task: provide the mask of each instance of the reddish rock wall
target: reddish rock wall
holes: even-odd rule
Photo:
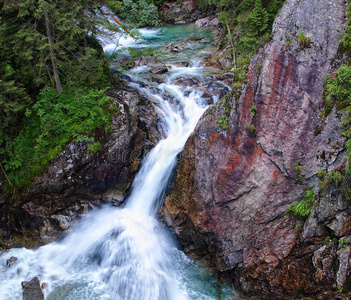
[[[224,99],[209,109],[200,121],[195,132],[187,143],[180,162],[175,188],[171,196],[166,199],[164,213],[169,225],[174,227],[187,253],[210,264],[232,281],[235,286],[246,295],[275,297],[315,294],[323,290],[335,290],[341,287],[337,283],[341,269],[347,263],[341,263],[336,251],[340,247],[336,241],[327,246],[334,249],[328,252],[332,262],[326,272],[318,261],[318,252],[324,247],[323,236],[332,235],[339,239],[351,233],[349,227],[342,235],[330,227],[341,211],[346,217],[345,225],[350,219],[345,204],[338,192],[326,197],[320,197],[318,179],[316,174],[319,169],[331,170],[342,165],[344,140],[341,134],[340,122],[335,110],[325,119],[321,119],[323,84],[325,76],[333,72],[338,43],[345,26],[345,2],[341,0],[334,1],[288,0],[277,17],[273,29],[273,39],[253,58],[248,75],[248,82],[240,99]],[[318,199],[313,211],[302,231],[298,231],[299,221],[287,213],[289,205],[300,200],[307,188],[313,189]],[[227,113],[227,107],[231,107],[229,118],[230,130],[224,130],[215,122]],[[318,207],[331,202],[337,202],[338,209],[332,209],[326,204],[324,212],[327,216],[323,218],[317,213]],[[311,47],[300,46],[298,36],[301,32],[311,39]],[[253,116],[250,109],[256,105],[257,113]],[[250,123],[256,128],[253,132],[247,128]]]

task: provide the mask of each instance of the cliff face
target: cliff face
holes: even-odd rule
[[[325,118],[320,117],[323,106],[322,94],[324,78],[335,70],[334,64],[338,48],[338,42],[345,28],[345,1],[287,0],[275,21],[271,40],[252,60],[245,89],[239,98],[224,99],[208,110],[200,121],[195,132],[188,141],[182,155],[174,191],[166,200],[164,211],[166,221],[174,227],[187,253],[210,264],[234,283],[244,294],[274,297],[316,293],[322,290],[334,290],[346,285],[349,253],[343,252],[337,242],[323,242],[323,237],[330,235],[338,240],[351,234],[348,206],[336,190],[323,197],[319,193],[319,181],[316,174],[319,169],[332,170],[342,165],[344,140],[341,134],[340,122],[335,110]],[[289,205],[302,199],[304,191],[308,188],[313,189],[317,197],[313,210],[302,230],[297,230],[300,222],[288,214]],[[229,130],[223,130],[217,123],[224,115],[229,119]]]

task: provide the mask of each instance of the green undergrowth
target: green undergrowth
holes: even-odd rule
[[[116,112],[117,106],[113,105],[110,99],[104,94],[104,90],[93,89],[89,90],[79,90],[66,86],[62,95],[58,94],[55,89],[48,87],[42,90],[35,105],[25,113],[23,128],[13,142],[8,144],[9,149],[5,149],[8,155],[8,159],[4,167],[11,185],[7,182],[4,189],[5,198],[9,201],[12,200],[14,187],[17,191],[31,183],[34,177],[42,173],[49,162],[55,158],[70,141],[86,141],[88,144],[87,150],[95,154],[101,147],[98,137],[103,135],[111,131],[111,120],[112,114]]]

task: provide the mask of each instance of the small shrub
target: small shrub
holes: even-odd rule
[[[327,171],[322,169],[321,169],[319,170],[318,171],[316,175],[320,178],[323,178],[327,173]]]

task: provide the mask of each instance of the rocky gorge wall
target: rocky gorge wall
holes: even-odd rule
[[[350,266],[350,248],[341,242],[343,238],[347,240],[351,233],[350,205],[336,188],[325,195],[321,194],[317,172],[321,169],[332,170],[342,166],[344,151],[343,146],[345,141],[341,133],[340,118],[335,109],[325,118],[320,117],[323,110],[323,85],[325,77],[335,71],[338,43],[345,29],[345,1],[286,0],[274,23],[271,41],[253,57],[247,77],[248,81],[240,97],[227,97],[208,109],[185,146],[177,173],[177,178],[173,192],[166,200],[163,214],[166,221],[175,231],[184,247],[186,253],[210,265],[231,282],[244,295],[262,298],[279,298],[312,295],[319,299],[328,299],[344,295],[335,296],[337,291],[348,290]],[[300,201],[307,189],[312,189],[317,198],[309,217],[304,223],[287,212],[290,204]],[[228,120],[229,129],[221,125],[221,120]],[[310,39],[306,45],[301,41],[302,35]]]
[[[121,205],[137,171],[142,159],[161,137],[159,126],[154,107],[148,99],[129,88],[119,80],[115,78],[115,87],[106,94],[119,109],[112,121],[112,133],[107,135],[99,133],[99,138],[102,146],[100,150],[94,154],[87,150],[88,142],[72,142],[64,150],[48,167],[42,176],[37,177],[31,186],[21,194],[19,201],[9,208],[3,204],[0,216],[0,247],[17,246],[24,246],[28,247],[47,243],[56,239],[70,228],[72,222],[95,207],[105,204]]]

